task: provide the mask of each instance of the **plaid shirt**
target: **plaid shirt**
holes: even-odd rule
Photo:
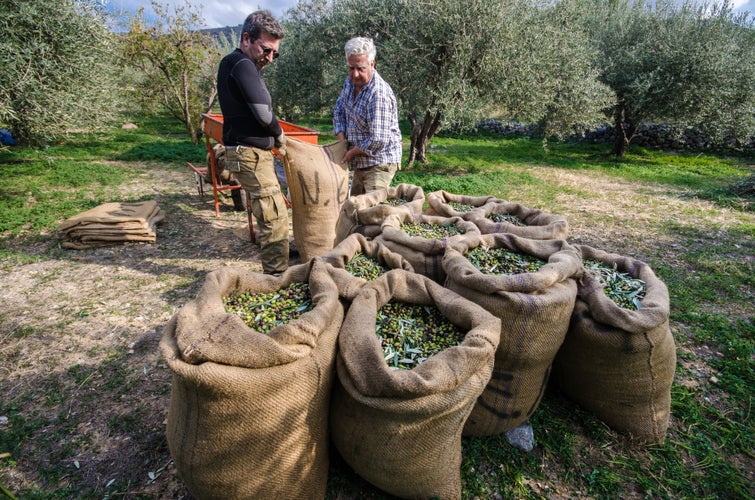
[[[402,152],[401,133],[398,124],[397,101],[391,88],[375,70],[369,82],[363,86],[358,95],[354,99],[354,87],[352,81],[347,77],[341,93],[335,105],[333,118],[334,135],[343,132],[351,146],[358,146],[369,155],[356,155],[352,160],[352,166],[358,170],[380,164],[393,163],[401,163]]]

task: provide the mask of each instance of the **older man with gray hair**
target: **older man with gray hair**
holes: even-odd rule
[[[341,93],[337,100],[333,114],[334,134],[341,140],[346,139],[350,145],[343,161],[350,164],[353,170],[350,194],[352,196],[389,187],[394,175],[400,167],[402,152],[401,134],[398,124],[397,102],[392,88],[378,73],[375,68],[376,47],[370,38],[356,37],[349,40],[345,45],[345,52],[348,74]]]

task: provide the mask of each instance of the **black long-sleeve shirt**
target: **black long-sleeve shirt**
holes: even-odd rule
[[[274,147],[275,138],[283,132],[273,112],[271,97],[262,77],[261,71],[257,67],[239,48],[224,57],[219,65],[217,85],[219,102],[224,121],[223,128],[223,141],[226,146],[243,145],[256,147],[268,150]]]

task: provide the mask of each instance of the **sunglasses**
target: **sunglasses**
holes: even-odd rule
[[[263,55],[268,56],[271,52],[273,55],[273,59],[277,59],[280,55],[278,51],[275,51],[271,48],[261,46]]]

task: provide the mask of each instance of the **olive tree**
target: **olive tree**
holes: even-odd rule
[[[137,81],[133,83],[133,94],[146,112],[154,112],[155,108],[166,112],[184,124],[192,142],[197,143],[203,134],[199,126],[200,115],[210,110],[217,100],[216,81],[217,68],[222,55],[216,42],[208,35],[195,28],[200,20],[198,11],[188,2],[183,6],[169,7],[154,0],[150,3],[155,14],[155,20],[151,21],[145,17],[143,8],[131,19],[123,41],[123,56],[126,64],[135,70]]]
[[[728,3],[716,4],[679,3],[669,0],[640,1],[624,0],[564,0],[556,7],[576,14],[576,25],[583,28],[597,49],[595,64],[601,69],[600,80],[612,89],[614,100],[611,113],[617,137],[611,153],[621,157],[642,123],[660,122],[683,126],[696,126],[718,140],[729,134],[736,138],[746,137],[755,131],[755,40],[752,23],[746,14],[734,14]]]
[[[428,143],[444,124],[468,129],[480,118],[498,114],[508,118],[539,122],[547,133],[563,132],[574,125],[603,119],[602,108],[606,105],[607,89],[597,82],[588,48],[581,35],[559,25],[560,20],[542,7],[526,0],[335,0],[331,2],[320,1],[315,13],[299,5],[291,21],[297,32],[299,50],[311,51],[296,63],[311,65],[298,78],[291,72],[291,82],[276,80],[276,96],[287,93],[280,86],[304,85],[299,91],[305,95],[309,86],[329,93],[331,107],[346,75],[342,46],[349,37],[359,35],[373,37],[378,48],[377,70],[394,88],[402,115],[411,123],[411,144],[408,162],[425,161]],[[323,102],[322,93],[314,101]],[[311,81],[306,80],[312,75],[318,76]]]
[[[72,129],[94,129],[110,122],[116,114],[119,97],[115,59],[116,39],[107,27],[105,16],[97,2],[86,0],[3,0],[0,4],[0,123],[8,126],[21,144],[41,145]]]
[[[289,121],[295,121],[302,115],[322,115],[331,111],[346,74],[343,68],[343,44],[347,35],[343,26],[337,26],[332,18],[333,12],[329,0],[313,0],[304,2],[289,10],[281,20],[285,30],[285,38],[282,40],[279,59],[265,69],[265,79],[273,97],[273,102],[277,109],[278,115]]]
[[[426,161],[425,152],[429,141],[444,123],[463,128],[472,127],[480,119],[494,114],[505,119],[537,123],[545,137],[552,135],[561,136],[576,129],[605,120],[604,110],[610,96],[607,88],[597,81],[598,73],[593,66],[587,41],[581,33],[570,30],[560,17],[550,12],[545,4],[516,0],[478,0],[474,1],[438,0],[423,2],[404,2],[406,16],[399,23],[398,36],[387,43],[392,61],[399,61],[392,76],[399,84],[412,129],[409,161]]]

